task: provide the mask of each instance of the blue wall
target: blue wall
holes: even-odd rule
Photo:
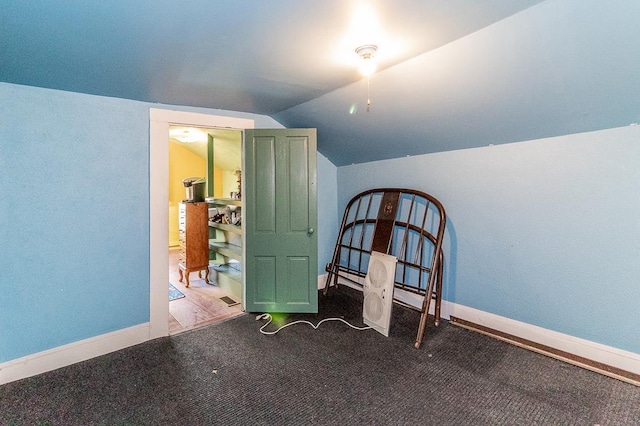
[[[425,190],[440,199],[447,210],[445,300],[640,354],[639,310],[640,242],[640,197],[640,127],[636,126],[527,142],[434,154],[336,168],[323,155],[318,155],[319,273],[330,258],[342,210],[352,194],[376,186],[402,186]],[[0,240],[0,281],[4,293],[0,301],[0,362],[149,321],[149,109],[160,105],[0,83]],[[282,127],[269,117],[225,111],[170,106],[174,109],[254,119],[257,127]]]
[[[2,187],[0,198],[0,229],[3,296],[0,301],[0,362],[148,321],[149,315],[149,255],[148,107],[140,103],[55,91],[0,84],[0,180]]]
[[[319,185],[318,192],[318,275],[324,274],[325,265],[331,261],[340,224],[342,212],[338,212],[337,179],[337,168],[324,156],[318,153],[317,165]],[[323,129],[318,129],[319,134]]]
[[[448,215],[445,249],[444,299],[470,307],[563,333],[640,354],[640,286],[637,281],[640,276],[640,125],[610,130],[369,163],[337,168],[340,211],[352,196],[367,188],[390,186],[416,188],[432,194],[443,203]]]
[[[164,108],[162,105],[0,83],[0,221],[0,278],[2,293],[0,300],[0,362],[6,361],[149,321],[149,107]],[[319,196],[335,208],[335,167],[319,155]],[[170,109],[255,119],[255,127],[277,128],[282,126],[269,117],[225,111],[165,106]],[[323,240],[322,229],[329,226],[327,221],[319,225],[321,247],[330,244]],[[325,175],[332,186],[329,192],[323,182]]]

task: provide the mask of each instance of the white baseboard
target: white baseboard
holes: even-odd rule
[[[116,331],[51,349],[6,362],[0,364],[0,385],[50,371],[135,345],[149,340],[150,332],[149,323],[139,325]]]
[[[452,316],[476,324],[574,355],[636,374],[640,374],[640,354],[633,353],[514,320],[446,301],[442,301],[442,317],[447,320]],[[150,339],[150,324],[146,323],[140,325],[109,333],[5,362],[0,364],[0,385],[46,372],[142,343]],[[326,275],[319,275],[318,280],[318,289],[324,288]],[[405,303],[420,305],[416,300],[404,300]]]
[[[394,298],[410,306],[420,309],[424,300],[420,295],[399,289],[394,289]],[[347,286],[358,290],[362,290],[362,286],[364,282],[364,278],[359,277],[352,274],[348,274],[342,273],[347,276],[352,280],[360,284],[358,285],[348,280],[343,279],[341,275],[338,280],[338,284]],[[320,287],[320,275],[318,280],[319,288],[323,288],[325,284],[327,274],[324,274],[322,280],[322,286]],[[428,312],[433,315],[434,313],[434,305],[432,304]]]
[[[636,375],[640,374],[640,354],[630,352],[543,328],[454,303],[443,300],[441,304],[441,314],[443,319],[449,320],[451,316],[501,332],[583,358],[617,368]],[[421,306],[422,298],[412,293],[405,292],[405,294],[394,294],[394,297],[412,306]],[[339,284],[361,289],[346,280],[339,279]],[[430,305],[429,313],[434,314],[434,303]],[[590,367],[577,363],[586,368]]]
[[[318,286],[318,290],[320,290],[324,289],[327,273],[319,275],[318,276],[318,280],[317,282]]]
[[[527,340],[542,345],[580,357],[620,369],[635,374],[640,374],[640,354],[630,352],[583,339],[546,329],[457,304],[443,301],[442,306],[442,316],[448,318],[452,316],[460,319]]]

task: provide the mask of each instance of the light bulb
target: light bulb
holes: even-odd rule
[[[359,70],[362,75],[367,77],[371,75],[376,71],[377,65],[372,57],[364,57],[360,63]]]
[[[377,50],[377,45],[364,45],[359,47],[355,50],[357,54],[362,58],[359,64],[359,69],[362,75],[367,76],[367,77],[371,75],[376,71],[377,65],[375,61],[374,56]]]

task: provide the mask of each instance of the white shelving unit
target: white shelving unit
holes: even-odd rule
[[[243,276],[242,272],[243,266],[243,234],[242,225],[235,225],[231,223],[219,222],[212,222],[210,214],[209,227],[209,268],[214,274],[214,279],[220,287],[225,289],[238,298],[242,299]],[[207,198],[206,202],[220,213],[235,213],[236,217],[241,217],[242,201],[237,199],[227,198]],[[226,218],[230,219],[232,214],[227,214]]]

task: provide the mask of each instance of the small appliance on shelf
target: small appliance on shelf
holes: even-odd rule
[[[184,202],[205,202],[205,189],[206,181],[204,178],[192,177],[190,178],[186,178],[182,181],[186,191],[186,198]]]

